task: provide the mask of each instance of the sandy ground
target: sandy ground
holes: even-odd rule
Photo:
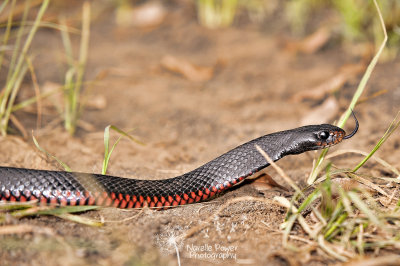
[[[104,77],[91,85],[89,95],[104,97],[108,105],[102,109],[86,109],[81,120],[93,125],[94,131],[79,129],[75,137],[70,137],[56,121],[59,117],[53,112],[44,113],[41,129],[35,131],[39,144],[77,171],[100,173],[102,164],[103,152],[103,131],[106,125],[112,124],[127,130],[134,129],[133,134],[145,143],[145,147],[124,139],[117,147],[110,161],[109,174],[133,178],[152,179],[172,177],[197,167],[239,144],[268,133],[300,126],[302,119],[321,105],[324,98],[315,100],[293,101],[292,97],[297,93],[314,87],[335,76],[342,65],[361,62],[359,56],[346,53],[339,45],[326,47],[311,55],[294,55],[284,50],[281,39],[272,26],[257,27],[249,24],[222,30],[207,30],[198,25],[192,13],[175,6],[170,11],[166,22],[153,29],[118,29],[114,23],[112,13],[92,24],[90,52],[86,78],[91,81],[102,72]],[[36,217],[10,221],[11,224],[24,224],[48,230],[34,233],[0,236],[1,264],[12,265],[81,265],[85,264],[106,265],[177,265],[176,248],[167,240],[198,227],[193,235],[176,243],[182,265],[241,264],[287,265],[293,261],[315,265],[337,262],[320,252],[296,254],[282,248],[282,236],[278,228],[285,216],[285,209],[269,203],[249,199],[232,203],[216,215],[217,210],[227,201],[244,196],[270,200],[277,195],[289,195],[285,191],[275,187],[259,187],[249,182],[212,201],[163,211],[104,209],[85,213],[80,215],[108,221],[100,228],[82,225],[54,217]],[[380,63],[374,71],[364,97],[386,88],[386,93],[360,104],[355,110],[360,123],[360,129],[356,136],[331,150],[352,148],[369,151],[383,134],[400,107],[400,65],[398,61]],[[31,142],[16,136],[0,137],[0,165],[42,169],[61,169],[57,164],[40,153]],[[54,58],[62,58],[61,39],[58,32],[49,29],[39,31],[35,43],[37,76],[41,85],[49,81],[61,83],[64,69],[54,63]],[[161,59],[168,54],[200,66],[213,67],[214,73],[209,81],[193,81],[161,67]],[[304,186],[316,153],[310,153],[284,158],[278,164],[299,186]],[[323,112],[318,115],[319,123],[332,123],[348,105],[361,77],[357,75],[333,95],[340,110],[332,114]],[[376,154],[400,169],[399,136],[397,132]],[[334,158],[335,165],[342,168],[351,168],[362,159],[357,154]],[[36,128],[36,116],[25,110],[16,114],[29,130]],[[375,163],[368,163],[360,172],[372,175],[391,175]],[[272,168],[266,170],[279,184],[286,185]],[[352,130],[353,124],[349,121],[346,130]],[[25,87],[30,90],[31,83],[27,80]],[[297,232],[300,236],[304,233],[297,227]],[[303,242],[293,242],[301,247]]]

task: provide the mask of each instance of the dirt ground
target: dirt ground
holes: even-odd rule
[[[262,135],[300,126],[303,119],[321,105],[326,97],[314,100],[294,101],[293,97],[296,93],[312,88],[335,76],[343,65],[357,63],[362,60],[359,54],[353,54],[338,44],[328,45],[316,53],[295,55],[285,50],[281,39],[290,33],[276,29],[277,22],[261,26],[246,22],[224,30],[208,30],[198,25],[194,10],[186,6],[172,5],[163,23],[151,29],[131,28],[118,28],[114,22],[114,14],[111,9],[92,24],[89,57],[85,80],[94,80],[101,74],[102,78],[88,86],[89,96],[105,97],[106,107],[85,109],[81,119],[92,126],[93,130],[80,129],[73,138],[66,133],[54,112],[44,112],[41,129],[36,130],[36,114],[23,110],[16,114],[29,131],[33,129],[41,146],[65,162],[75,171],[101,173],[103,149],[103,130],[110,123],[126,130],[134,129],[133,134],[147,145],[142,146],[125,139],[116,147],[110,162],[108,174],[126,177],[146,179],[158,179],[176,176],[195,168],[242,143]],[[232,203],[215,215],[219,208],[227,201],[244,196],[272,200],[273,196],[289,194],[276,187],[261,187],[249,182],[211,201],[162,211],[105,208],[79,215],[106,221],[103,227],[90,227],[54,217],[36,217],[10,221],[10,223],[28,225],[47,230],[34,233],[0,236],[1,265],[178,265],[177,248],[181,265],[239,264],[250,265],[286,265],[295,263],[317,265],[337,262],[319,251],[292,253],[282,247],[282,235],[278,228],[285,218],[285,209],[279,206],[249,199]],[[378,63],[367,88],[364,98],[384,89],[386,93],[369,99],[356,107],[355,111],[360,123],[360,129],[356,136],[331,149],[355,149],[370,151],[383,134],[400,108],[400,61]],[[59,32],[49,29],[42,29],[37,33],[33,49],[36,53],[35,67],[40,85],[50,82],[63,83],[63,67],[54,63],[63,53]],[[25,140],[18,136],[0,137],[0,165],[42,169],[61,169],[59,165],[37,150],[30,139]],[[185,60],[197,66],[212,67],[214,72],[210,80],[194,81],[161,67],[161,59],[168,55]],[[299,186],[304,186],[316,153],[309,153],[283,158],[278,164]],[[345,86],[333,94],[339,108],[333,113],[320,112],[317,123],[333,123],[347,107],[361,77],[361,73],[348,81]],[[376,154],[400,169],[399,135],[397,131]],[[362,159],[357,154],[333,158],[334,164],[342,168],[352,168]],[[369,163],[359,171],[373,175],[391,175],[375,163]],[[168,240],[198,228],[192,236],[176,242],[176,246]],[[271,167],[266,170],[278,183],[287,186]],[[345,130],[353,130],[353,123],[350,119]],[[31,90],[31,82],[26,80],[26,89]],[[303,235],[301,229],[297,227],[298,236]],[[301,247],[304,242],[292,242]]]

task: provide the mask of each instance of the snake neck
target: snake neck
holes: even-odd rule
[[[274,162],[277,161],[285,156],[297,153],[298,146],[297,148],[296,138],[293,138],[292,134],[289,129],[288,131],[284,131],[278,132],[263,136],[248,143],[251,147],[252,145],[255,149],[255,145],[259,146]],[[264,157],[257,151],[260,157],[264,160],[266,164],[264,167],[266,167],[269,165]],[[247,148],[253,148],[249,147]]]

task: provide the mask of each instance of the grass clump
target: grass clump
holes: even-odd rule
[[[63,114],[66,129],[72,135],[75,133],[77,125],[83,106],[81,99],[81,95],[86,64],[87,63],[90,31],[90,2],[86,0],[83,4],[82,21],[81,40],[78,59],[74,60],[71,42],[69,36],[69,29],[66,25],[65,19],[61,19],[61,25],[50,22],[42,21],[51,0],[44,0],[40,2],[27,0],[22,2],[15,0],[6,0],[0,4],[0,13],[7,10],[7,21],[2,35],[0,35],[0,73],[6,84],[1,84],[2,90],[0,94],[0,134],[4,136],[10,131],[9,125],[10,119],[22,133],[26,137],[23,126],[18,126],[19,123],[13,115],[14,112],[31,104],[38,103],[38,125],[40,125],[41,106],[41,99],[49,96],[62,90],[64,93],[64,109],[60,106],[56,106]],[[39,88],[33,64],[33,57],[29,54],[31,45],[39,27],[49,27],[60,31],[61,33],[67,57],[68,67],[65,76],[65,84],[55,90],[41,94]],[[24,79],[29,73],[35,89],[35,96],[16,104],[16,99]],[[36,17],[33,22],[28,21],[28,16],[32,10],[36,11],[35,5],[40,5]],[[21,6],[23,10],[20,21],[15,21],[14,16],[21,10]]]
[[[301,191],[288,177],[281,176],[296,191],[290,201],[283,197],[274,197],[275,201],[287,209],[285,221],[281,226],[283,230],[283,245],[291,250],[299,251],[321,249],[328,255],[340,261],[346,262],[358,256],[362,256],[368,252],[378,254],[381,249],[400,251],[399,239],[400,219],[400,197],[397,189],[389,189],[394,188],[393,183],[400,183],[397,178],[375,177],[362,175],[355,173],[382,145],[388,138],[400,125],[400,111],[384,135],[372,150],[353,170],[346,170],[334,168],[331,163],[326,164],[325,173],[311,186]],[[291,233],[296,223],[300,225],[309,238],[307,246],[299,247],[293,245],[290,241],[292,237]],[[398,171],[391,165],[388,169],[397,175]],[[271,164],[276,167],[279,174],[286,175],[273,163]]]
[[[31,1],[25,1],[23,14],[16,35],[14,43],[10,43],[11,29],[14,24],[13,17],[13,12],[16,7],[17,2],[16,0],[12,0],[10,4],[9,1],[4,1],[0,6],[0,11],[3,11],[9,3],[9,13],[5,31],[2,37],[0,53],[0,70],[1,70],[5,56],[7,50],[12,50],[11,58],[9,62],[7,75],[0,96],[0,135],[7,135],[9,122],[11,118],[17,95],[21,87],[21,84],[28,71],[31,60],[28,53],[32,43],[32,41],[39,27],[44,14],[49,4],[49,0],[44,0],[41,5],[35,19],[31,25],[28,25],[27,21],[27,17],[31,7]],[[26,31],[29,31],[24,41],[23,36]]]
[[[301,191],[290,182],[288,182],[296,191],[290,201],[283,197],[275,197],[274,200],[287,209],[286,221],[282,224],[283,234],[283,245],[291,250],[320,250],[330,257],[343,262],[369,254],[378,254],[381,249],[391,250],[398,253],[400,249],[399,241],[400,217],[400,197],[398,191],[393,184],[399,183],[398,178],[377,177],[364,175],[356,173],[374,154],[400,125],[400,111],[386,132],[371,151],[362,161],[351,170],[336,168],[331,164],[324,161],[327,149],[322,152],[308,180],[309,187]],[[385,36],[384,40],[378,52],[373,59],[365,73],[347,111],[339,121],[338,126],[343,126],[357,102],[386,43],[387,37],[382,16],[376,1],[374,1],[377,9]],[[298,247],[291,242],[293,227],[297,223],[301,226],[308,238],[306,246]],[[399,171],[381,159],[376,160],[397,176]],[[322,169],[326,172],[321,175]]]
[[[282,226],[284,230],[283,245],[289,249],[298,251],[309,249],[314,250],[319,248],[331,257],[344,262],[368,252],[377,252],[381,249],[399,250],[398,237],[400,212],[398,206],[399,199],[395,191],[390,195],[383,190],[383,194],[378,191],[388,186],[391,181],[386,181],[377,187],[372,181],[379,179],[371,177],[366,178],[350,172],[344,172],[339,169],[332,170],[327,166],[325,180],[316,185],[312,191],[307,197],[296,193],[290,202],[285,198],[275,196],[274,200],[287,208],[287,215]],[[309,238],[309,246],[298,247],[290,243],[291,233],[296,222],[299,224]],[[346,183],[352,184],[351,188],[344,189]],[[363,182],[354,183],[353,178]],[[364,183],[373,185],[367,187]]]

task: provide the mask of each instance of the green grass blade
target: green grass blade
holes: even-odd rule
[[[73,92],[75,84],[73,80],[76,73],[76,71],[74,67],[70,67],[65,76],[64,93],[65,107],[64,124],[66,129],[70,133],[74,131],[74,124],[73,111],[72,113],[73,108],[72,104],[73,96]]]
[[[106,127],[104,131],[104,145],[105,149],[104,153],[104,157],[102,170],[102,174],[105,175],[107,170],[108,164],[110,158],[109,147],[109,137],[110,135],[109,130],[111,125],[110,125]]]
[[[336,213],[335,211],[334,214],[337,214],[328,224],[326,228],[327,228],[325,235],[324,233],[324,238],[328,240],[330,239],[332,235],[339,226],[347,219],[348,215],[347,213],[341,213],[342,209],[338,209]],[[336,216],[339,215],[340,213],[340,216]]]
[[[33,207],[36,202],[31,201],[29,202],[22,203],[20,202],[2,202],[0,205],[0,212],[12,211],[19,210],[27,209]]]
[[[299,207],[298,210],[300,212],[301,212],[306,208],[313,202],[321,196],[321,191],[319,189],[315,189],[302,203]]]
[[[32,208],[32,210],[25,210],[13,212],[12,215],[15,217],[20,218],[28,216],[37,215],[60,215],[68,213],[75,213],[86,212],[86,211],[99,209],[101,207],[95,206],[65,206],[61,207],[51,206],[40,206],[36,208]]]
[[[109,160],[114,149],[119,142],[121,140],[123,136],[120,136],[113,145],[111,149],[108,154],[107,158],[106,165],[103,170],[105,172],[102,174],[106,174],[106,172]]]
[[[103,222],[95,220],[92,219],[87,217],[75,215],[68,213],[63,213],[65,214],[54,215],[56,216],[63,219],[82,224],[94,227],[99,227],[103,226]]]
[[[144,143],[137,139],[133,137],[133,136],[126,132],[113,125],[112,126],[111,124],[110,129],[112,129],[122,135],[128,138],[132,141],[136,143],[141,145],[145,145]]]

